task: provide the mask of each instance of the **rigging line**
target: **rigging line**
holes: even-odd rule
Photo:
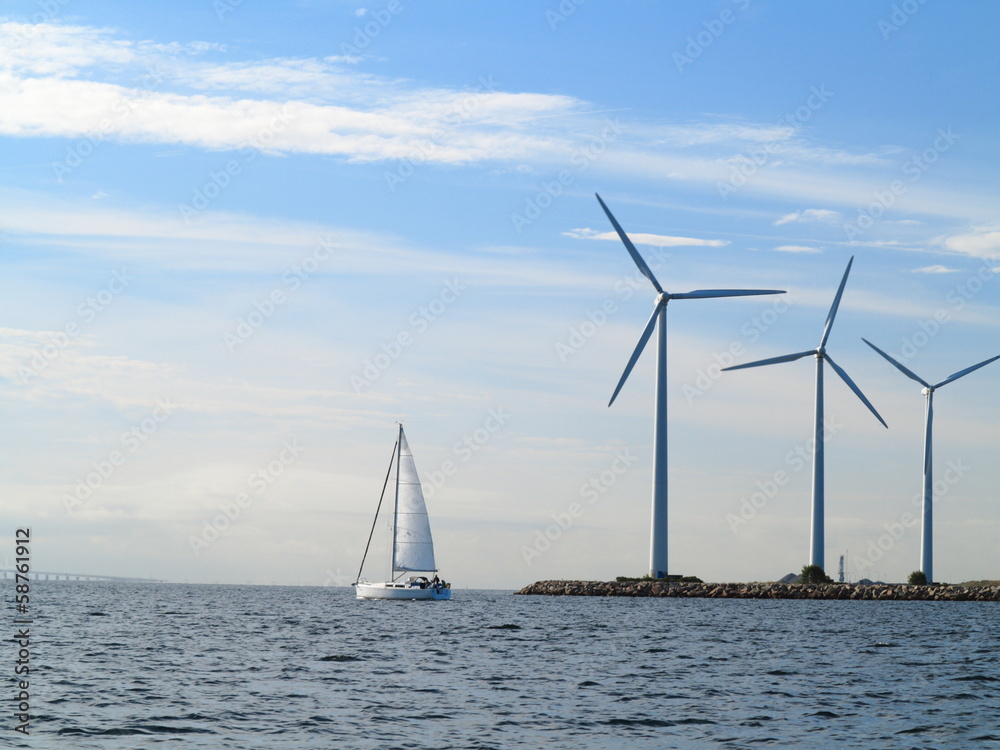
[[[396,445],[394,445],[392,455],[377,509],[364,554],[355,583],[356,585],[360,579],[363,568],[369,549],[370,545],[377,522],[378,516],[384,496],[385,490],[387,486],[389,477],[391,473],[393,461],[395,461]]]

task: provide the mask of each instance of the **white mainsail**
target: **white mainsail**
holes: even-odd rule
[[[400,426],[400,438],[394,542],[394,569],[400,571],[416,571],[433,572],[437,571],[428,516],[419,479],[412,454]]]

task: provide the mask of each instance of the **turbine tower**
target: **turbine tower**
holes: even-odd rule
[[[870,410],[884,427],[888,426],[871,403],[841,367],[826,353],[826,346],[854,258],[851,256],[825,323],[819,346],[815,349],[724,368],[724,370],[734,370],[793,361],[814,354],[816,361],[816,385],[814,430],[815,450],[814,454],[811,520],[810,564],[824,568],[824,530],[825,483],[824,448],[824,362],[828,363],[837,374]]]
[[[655,327],[657,328],[657,356],[655,396],[654,447],[649,576],[656,578],[666,577],[668,568],[667,506],[668,502],[667,441],[667,383],[666,308],[669,301],[677,299],[692,299],[759,295],[784,293],[784,290],[700,290],[684,293],[666,293],[629,238],[598,194],[597,197],[600,204],[639,270],[651,283],[658,294],[653,312],[607,406],[613,403],[646,345]]]
[[[999,359],[998,355],[955,373],[939,383],[932,385],[924,380],[866,339],[861,339],[905,375],[923,386],[922,392],[925,396],[925,426],[923,470],[922,535],[921,541],[920,568],[929,583],[933,583],[933,468],[932,448],[933,396],[935,390]]]

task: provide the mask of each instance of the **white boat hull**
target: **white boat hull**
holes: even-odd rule
[[[399,584],[387,582],[379,583],[369,583],[357,582],[356,587],[356,598],[361,599],[423,600],[448,600],[452,597],[450,588],[439,587],[435,588],[426,588],[412,587],[406,584]]]

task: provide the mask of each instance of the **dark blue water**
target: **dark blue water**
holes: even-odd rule
[[[24,741],[13,730],[12,710],[2,712],[7,745],[40,748],[483,748],[963,748],[1000,747],[1000,605],[989,603],[789,601],[518,597],[505,592],[455,590],[452,602],[357,602],[351,589],[40,582],[31,584],[36,619],[32,627],[31,737]],[[9,643],[3,697],[4,708],[12,706],[14,646]]]

